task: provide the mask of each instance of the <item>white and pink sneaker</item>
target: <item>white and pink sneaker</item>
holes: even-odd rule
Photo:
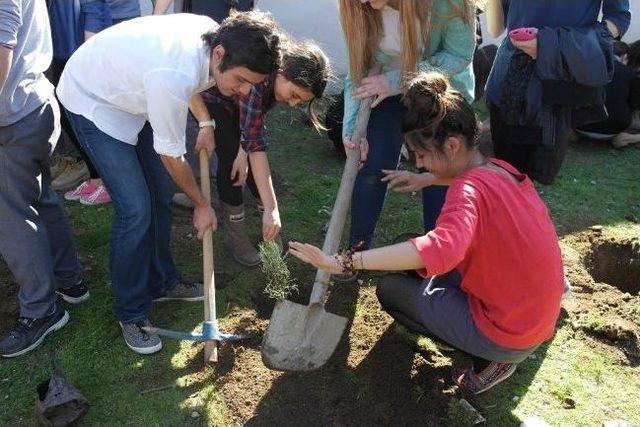
[[[87,196],[91,194],[96,191],[98,187],[91,184],[92,183],[88,180],[81,183],[78,187],[71,191],[67,191],[64,195],[65,200],[72,201],[79,201],[82,197]]]
[[[111,202],[111,199],[104,185],[99,185],[95,190],[95,191],[90,194],[82,196],[79,200],[81,204],[86,205],[97,205]]]

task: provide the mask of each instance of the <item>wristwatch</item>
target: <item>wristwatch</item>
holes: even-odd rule
[[[210,127],[212,127],[214,131],[216,128],[216,121],[212,118],[211,120],[205,121],[201,121],[197,124],[199,124],[199,128]]]

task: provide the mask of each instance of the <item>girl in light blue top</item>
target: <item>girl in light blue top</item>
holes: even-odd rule
[[[461,92],[470,103],[473,99],[474,83],[472,61],[475,45],[475,6],[473,0],[339,0],[340,17],[349,53],[349,73],[345,81],[343,132],[343,142],[346,149],[355,149],[351,138],[360,99],[375,95],[365,141],[361,141],[361,159],[363,164],[357,178],[352,199],[350,245],[369,247],[383,206],[387,187],[382,171],[397,168],[402,142],[400,124],[404,109],[400,102],[401,88],[407,73],[437,70],[448,76],[454,88]],[[432,229],[444,201],[446,187],[430,186],[423,193],[424,224],[426,229]],[[382,73],[372,76],[366,76],[375,62],[382,64]]]

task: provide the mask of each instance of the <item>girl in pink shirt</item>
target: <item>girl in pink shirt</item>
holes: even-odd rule
[[[434,230],[411,241],[360,252],[347,251],[331,256],[310,244],[290,242],[291,252],[300,259],[332,273],[342,273],[365,269],[395,271],[418,270],[425,279],[405,274],[391,274],[383,278],[377,289],[377,295],[384,310],[409,329],[433,338],[444,347],[459,349],[474,356],[474,367],[454,369],[454,381],[466,392],[477,394],[487,390],[510,376],[518,364],[553,335],[563,291],[563,274],[561,256],[554,227],[547,210],[529,178],[505,162],[485,157],[479,150],[477,139],[478,128],[475,113],[459,92],[452,89],[445,77],[437,73],[422,73],[412,80],[403,99],[407,112],[403,120],[403,132],[409,148],[415,152],[417,166],[429,170],[425,185],[442,184],[450,185],[445,203]]]

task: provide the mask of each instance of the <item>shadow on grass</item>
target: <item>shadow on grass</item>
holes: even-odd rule
[[[354,368],[349,367],[347,359],[350,348],[345,337],[329,364],[320,370],[304,373],[288,373],[279,377],[259,403],[252,418],[246,424],[251,426],[289,425],[294,419],[309,425],[370,425],[374,424],[391,425],[439,425],[438,418],[433,414],[440,411],[432,409],[434,402],[430,392],[421,403],[415,404],[421,395],[414,386],[415,378],[411,378],[415,353],[389,326],[359,365]]]

